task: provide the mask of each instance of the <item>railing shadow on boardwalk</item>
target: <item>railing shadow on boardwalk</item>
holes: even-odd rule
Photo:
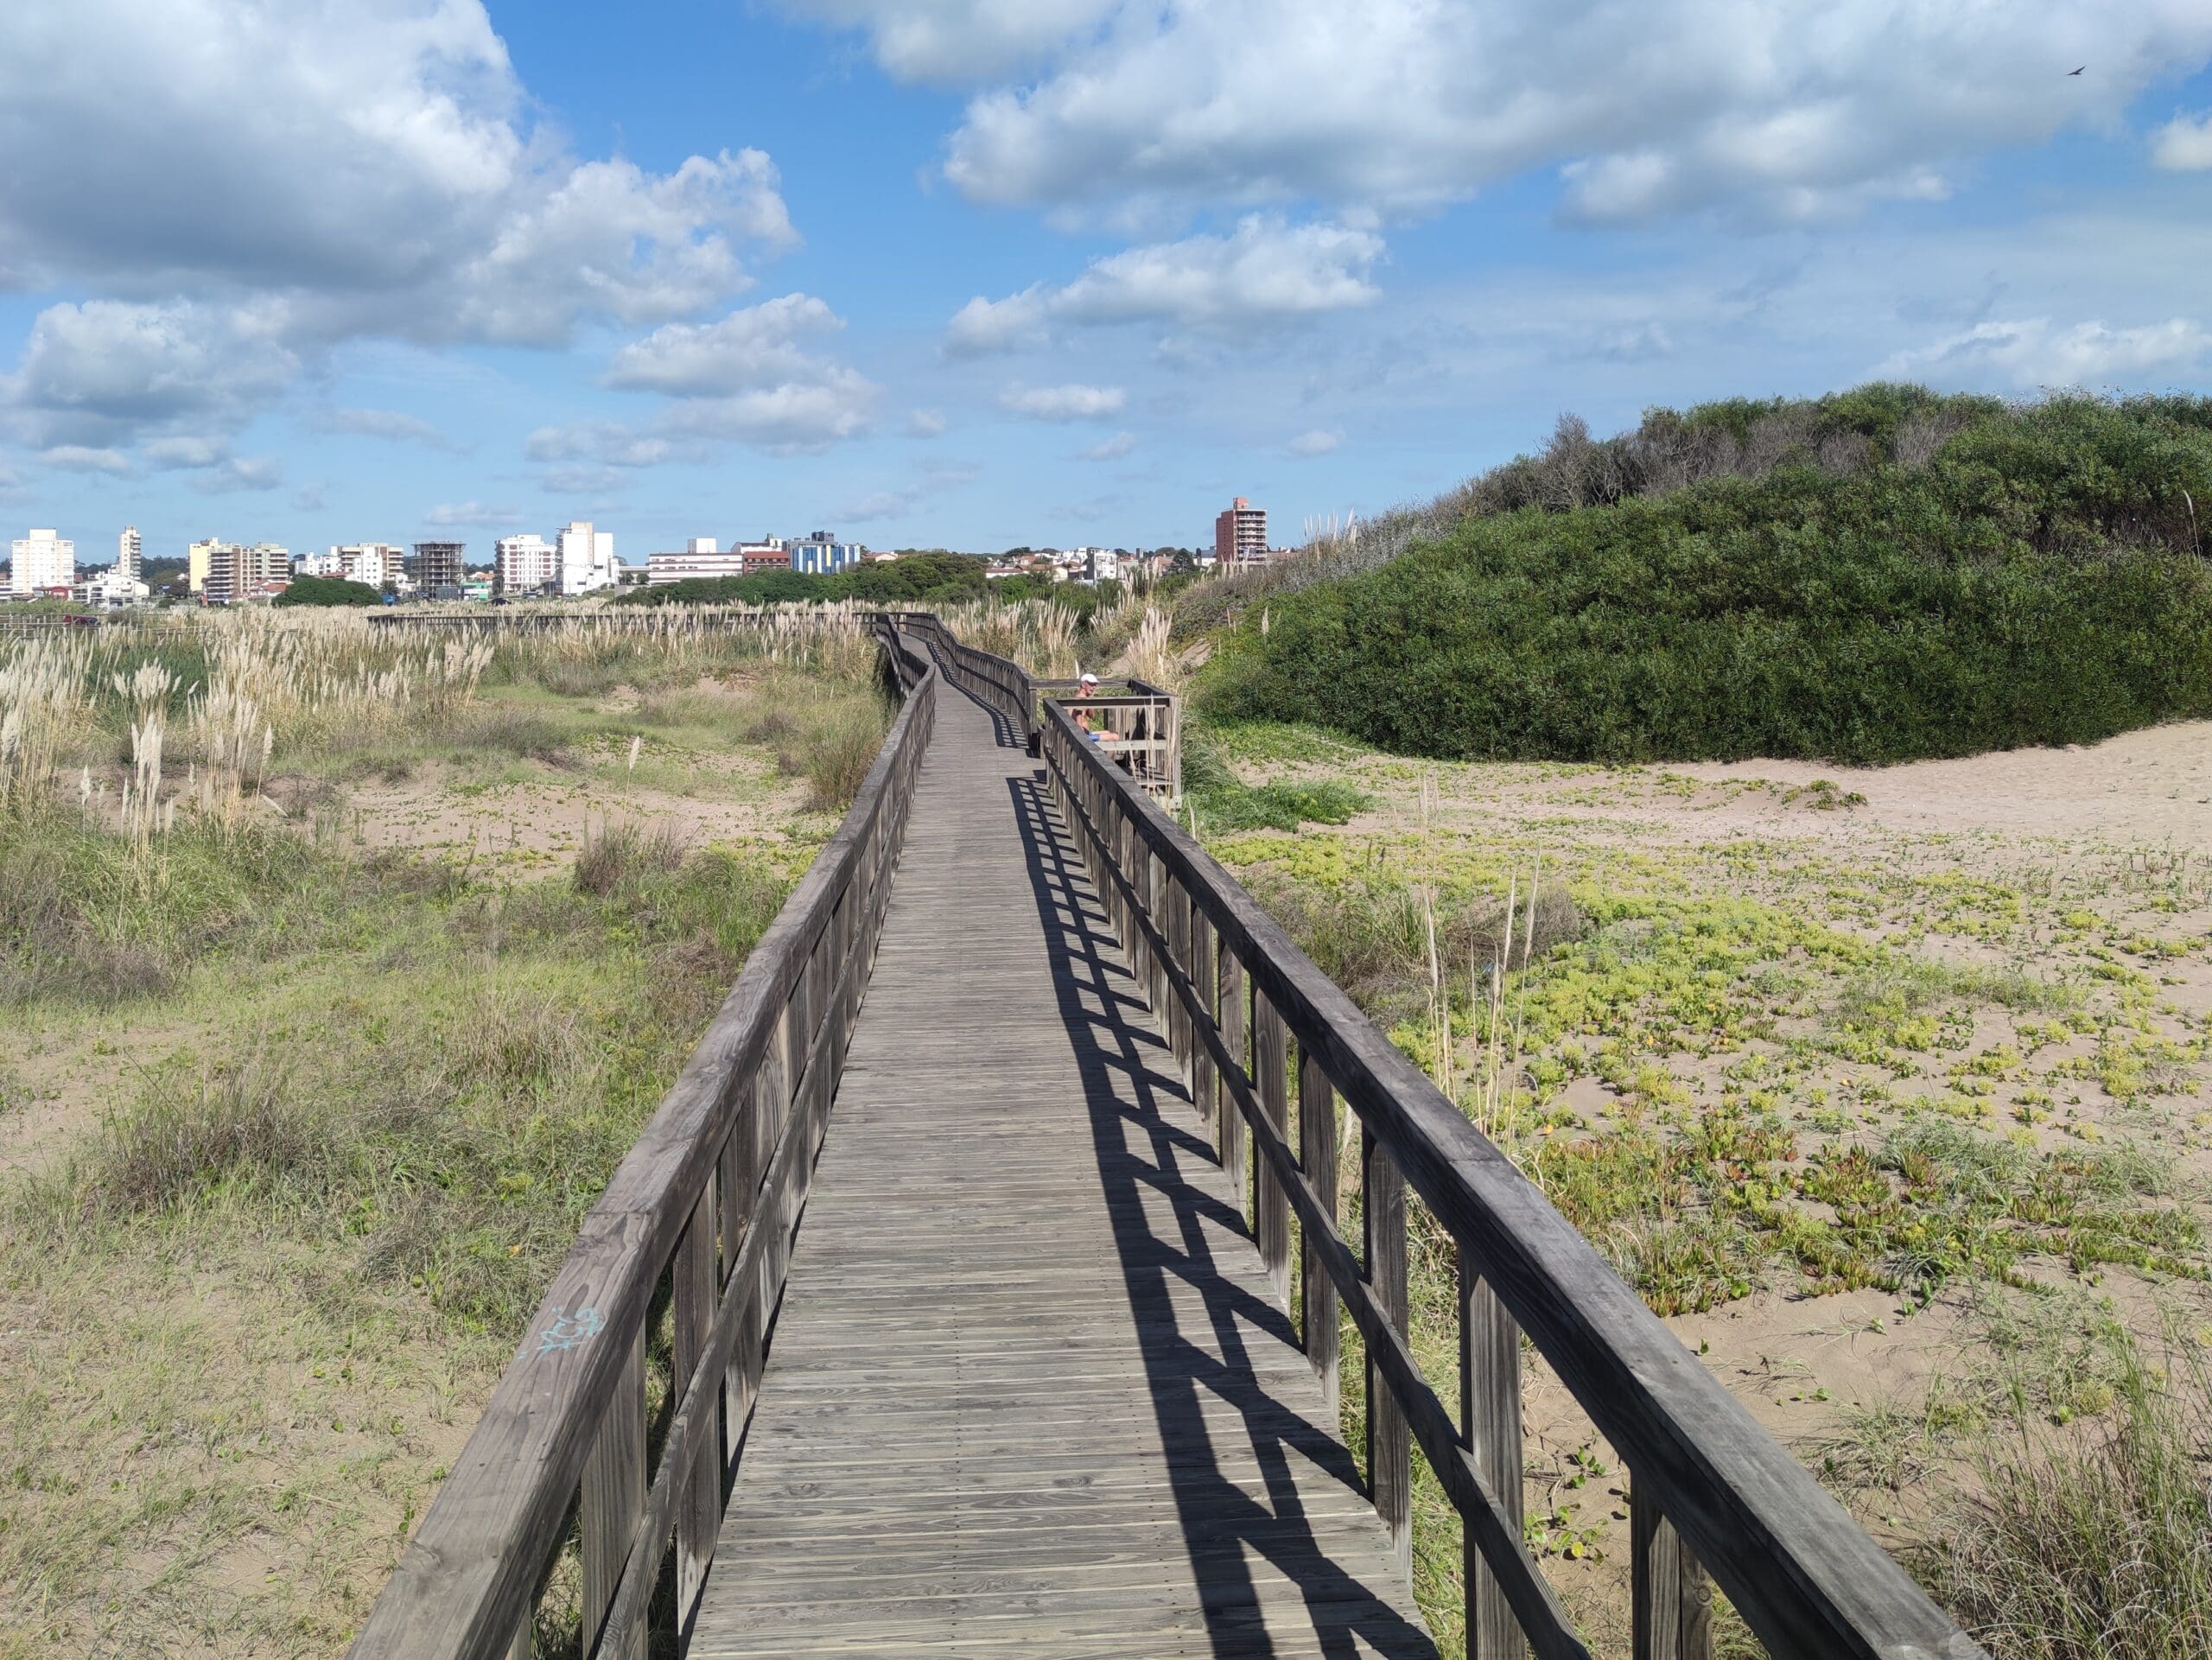
[[[1272,1653],[1249,1559],[1257,1556],[1300,1588],[1306,1618],[1326,1655],[1434,1656],[1431,1638],[1340,1568],[1307,1526],[1290,1460],[1301,1459],[1362,1491],[1357,1468],[1340,1440],[1273,1399],[1249,1367],[1249,1343],[1295,1343],[1288,1313],[1241,1286],[1215,1262],[1206,1223],[1230,1230],[1241,1250],[1252,1237],[1244,1218],[1187,1180],[1182,1172],[1215,1161],[1164,1039],[1141,1022],[1145,1006],[1131,972],[1120,964],[1090,881],[1076,862],[1041,775],[1008,781],[1046,941],[1058,1008],[1084,1073],[1097,1164],[1161,1438],[1170,1449],[1169,1479],[1216,1653],[1243,1657]],[[1202,1406],[1206,1396],[1235,1410],[1265,1484],[1265,1506],[1209,1456],[1214,1434]],[[1191,1314],[1172,1293],[1177,1281],[1203,1299],[1205,1334],[1218,1346],[1218,1358],[1178,1326]],[[1142,1201],[1147,1188],[1171,1204],[1176,1238],[1155,1233]]]

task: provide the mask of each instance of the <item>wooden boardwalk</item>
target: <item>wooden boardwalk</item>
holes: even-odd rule
[[[1177,1067],[1126,968],[1032,760],[981,705],[947,685],[922,769],[876,965],[854,1037],[690,1652],[696,1657],[904,1654],[977,1657],[1433,1657],[1435,1650],[1194,1111]]]

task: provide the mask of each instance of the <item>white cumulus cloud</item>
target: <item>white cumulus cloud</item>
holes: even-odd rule
[[[2193,319],[2174,318],[2161,323],[2114,328],[2095,320],[2062,328],[2045,317],[1984,323],[1923,347],[1896,354],[1878,371],[1883,377],[1923,379],[1947,385],[2094,388],[2113,382],[2195,371],[2212,358],[2212,332]]]
[[[1313,429],[1292,438],[1286,446],[1287,452],[1294,457],[1311,458],[1329,453],[1339,448],[1341,442],[1340,435],[1324,429]]]
[[[39,458],[48,466],[71,471],[123,474],[130,471],[128,459],[116,449],[78,445],[59,445],[42,451]]]
[[[901,79],[942,84],[963,84],[1027,67],[1076,35],[1093,28],[1116,10],[1116,0],[784,0],[784,10],[836,27],[868,29],[874,54],[886,70]]]
[[[1274,216],[1251,215],[1228,236],[1198,235],[1176,241],[1135,247],[1095,261],[1075,280],[1055,289],[1039,284],[997,302],[975,297],[951,319],[945,347],[956,355],[971,355],[1034,343],[1054,321],[1088,326],[1156,321],[1207,329],[1224,330],[1370,304],[1380,296],[1368,274],[1385,253],[1382,240],[1371,232],[1327,223],[1292,226]]]
[[[1001,407],[1025,417],[1050,422],[1065,422],[1080,419],[1100,419],[1119,413],[1127,403],[1124,388],[1069,384],[1048,387],[1007,386],[1000,394]]]
[[[1080,459],[1100,461],[1119,459],[1130,454],[1136,446],[1137,439],[1132,432],[1122,431],[1080,452]]]
[[[583,452],[613,465],[651,465],[659,461],[688,459],[707,441],[730,439],[781,454],[818,448],[861,432],[872,423],[881,389],[851,367],[808,351],[807,343],[843,328],[842,321],[821,299],[796,292],[705,323],[668,324],[618,352],[602,378],[609,387],[660,392],[672,399],[644,433],[620,427],[592,434]],[[534,434],[531,451],[538,460],[544,443]]]
[[[2170,170],[2212,170],[2212,111],[2192,117],[2178,115],[2155,133],[2152,142],[2152,158],[2157,166]]]
[[[711,323],[666,325],[618,353],[602,379],[610,387],[657,391],[674,395],[709,396],[822,378],[829,367],[807,355],[799,342],[836,331],[844,325],[826,303],[813,296],[796,293],[730,314]]]
[[[773,162],[755,149],[692,156],[664,174],[625,160],[577,157],[537,112],[480,0],[264,0],[250,7],[193,0],[81,0],[64,14],[37,5],[0,6],[0,154],[38,162],[0,169],[0,239],[8,286],[88,293],[39,315],[15,372],[0,379],[0,421],[24,442],[114,447],[193,431],[231,433],[356,338],[562,346],[588,322],[650,326],[695,315],[752,286],[750,264],[796,241]]]
[[[283,338],[290,314],[282,303],[226,306],[184,302],[160,304],[96,300],[49,306],[35,319],[16,372],[0,377],[0,417],[36,442],[114,445],[150,430],[234,426],[282,392],[300,372],[300,358]]]
[[[867,33],[879,63],[905,79],[969,80],[978,87],[947,144],[945,175],[973,199],[1116,214],[1200,204],[1317,201],[1389,212],[1426,209],[1535,169],[1563,169],[1567,209],[1587,219],[1637,219],[1720,206],[1759,219],[1802,220],[1876,198],[1939,194],[1956,165],[1999,147],[2038,142],[2066,128],[2113,128],[2144,88],[2212,56],[2212,11],[2199,0],[2045,0],[2032,19],[1952,0],[1814,0],[1785,7],[1745,0],[1497,0],[1478,6],[1429,0],[1218,0],[1166,7],[1145,0],[1026,7],[1017,0],[786,0],[792,10]]]

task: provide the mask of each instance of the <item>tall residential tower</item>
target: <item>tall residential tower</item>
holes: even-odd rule
[[[10,588],[18,596],[51,588],[70,587],[75,580],[74,542],[59,537],[53,528],[33,528],[27,537],[16,539],[11,543]]]
[[[1265,510],[1252,507],[1246,498],[1236,497],[1231,507],[1217,516],[1215,536],[1215,550],[1218,568],[1224,569],[1236,564],[1266,563],[1268,548]]]

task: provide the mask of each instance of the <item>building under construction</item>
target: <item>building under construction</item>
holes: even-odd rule
[[[465,544],[457,542],[419,542],[414,544],[411,557],[407,561],[408,572],[416,585],[416,593],[426,597],[441,597],[440,590],[450,588],[457,597],[464,580]]]

